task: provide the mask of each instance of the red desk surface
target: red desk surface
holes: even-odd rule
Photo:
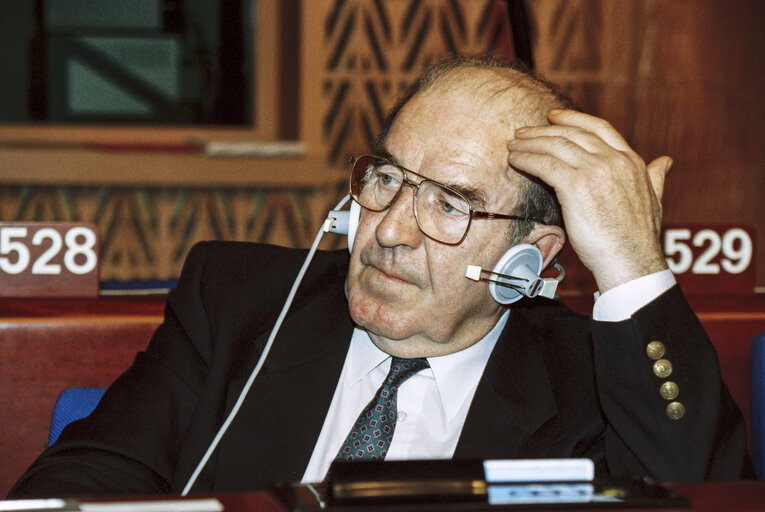
[[[691,503],[691,510],[740,512],[747,511],[765,511],[765,481],[745,481],[741,482],[679,483],[666,485],[688,499]]]
[[[759,481],[745,481],[747,482],[691,483],[665,484],[689,500],[691,504],[690,509],[675,509],[679,510],[732,512],[761,511],[765,510],[765,482]],[[225,512],[285,512],[289,510],[267,493],[244,493],[224,494],[213,496],[223,503]],[[613,509],[578,507],[569,506],[564,508],[544,508],[544,510],[596,510],[600,511],[615,510],[653,510],[651,509],[631,509],[623,508]],[[422,510],[433,511],[438,510],[436,505],[425,505]],[[674,510],[664,508],[655,510],[667,511]],[[363,512],[363,508],[359,506],[358,511]],[[390,510],[397,510],[393,506]],[[167,499],[176,499],[169,496]]]
[[[666,484],[671,488],[689,500],[691,504],[691,508],[678,510],[689,510],[731,512],[758,511],[765,511],[765,481],[747,481],[743,482],[700,483]],[[222,495],[218,497],[224,505],[226,512],[279,512],[289,510],[284,508],[267,494],[263,493],[251,493],[249,494],[240,494]],[[433,511],[438,509],[431,505],[424,509]],[[576,508],[566,507],[559,510],[576,510]],[[553,508],[545,508],[545,510],[556,510]],[[607,510],[602,508],[594,509],[590,510]],[[622,508],[617,510],[630,510]],[[671,509],[658,509],[666,511]],[[588,510],[584,507],[580,510]],[[357,509],[362,512],[363,508]]]

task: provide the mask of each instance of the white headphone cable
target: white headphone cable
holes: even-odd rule
[[[276,321],[262,353],[256,365],[245,384],[236,402],[215,436],[184,487],[181,496],[186,496],[195,483],[199,475],[214,452],[223,436],[238,413],[249,391],[267,358],[276,336],[283,322],[295,296],[298,288],[316,251],[326,229],[326,220],[318,233],[295,280],[279,316]],[[350,198],[347,194],[332,210],[340,210]]]

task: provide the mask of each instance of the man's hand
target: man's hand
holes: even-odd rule
[[[659,243],[662,214],[661,200],[666,175],[672,163],[671,157],[663,156],[646,165],[612,126],[604,120],[571,110],[553,110],[548,115],[551,126],[524,127],[516,131],[515,138],[508,143],[508,162],[513,168],[537,177],[553,187],[560,203],[567,232],[574,249],[584,264],[592,271],[601,292],[642,276],[668,268]]]

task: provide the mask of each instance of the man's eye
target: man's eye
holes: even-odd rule
[[[466,215],[469,211],[469,207],[462,199],[446,195],[442,195],[437,199],[437,204],[440,211],[449,215],[458,216]]]
[[[441,204],[441,209],[446,213],[450,215],[463,215],[466,213],[456,206],[452,204],[447,201],[443,201]]]
[[[400,183],[400,179],[399,177],[388,172],[383,171],[378,169],[375,173],[375,178],[378,182],[380,184],[387,187],[397,187]]]

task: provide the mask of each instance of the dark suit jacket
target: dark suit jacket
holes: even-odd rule
[[[601,474],[651,476],[661,480],[733,479],[750,474],[743,418],[720,379],[716,354],[699,323],[676,286],[626,322],[600,323],[573,313],[554,301],[536,300],[513,304],[511,316],[489,360],[470,409],[455,452],[455,458],[591,457]],[[245,243],[211,242],[197,245],[189,254],[178,287],[169,295],[163,324],[158,328],[145,352],[138,354],[132,367],[110,387],[93,415],[66,428],[58,442],[38,459],[13,490],[11,496],[180,492],[230,409],[258,359],[306,252]],[[236,418],[193,490],[257,490],[274,481],[298,481],[303,475],[333,395],[353,329],[344,292],[347,251],[317,253],[270,354]],[[665,381],[655,376],[644,346],[652,340],[661,340],[674,370],[670,378],[678,384],[686,413],[680,420],[669,419],[658,387]]]

